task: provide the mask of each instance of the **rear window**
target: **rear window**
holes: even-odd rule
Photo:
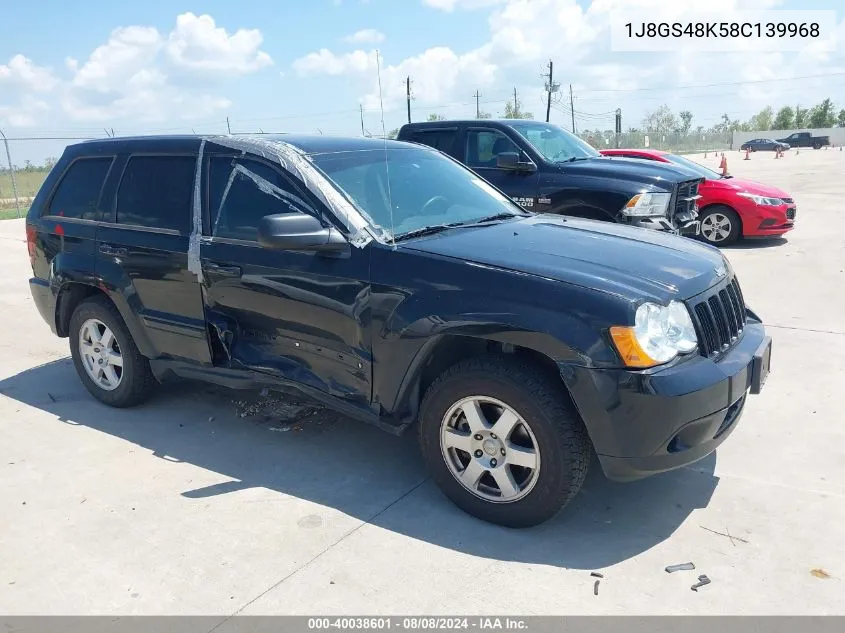
[[[452,153],[455,143],[455,139],[457,135],[457,130],[453,129],[440,129],[436,130],[416,130],[411,132],[407,140],[427,145],[446,153]]]
[[[98,205],[102,188],[114,157],[98,157],[96,158],[85,158],[74,161],[61,180],[51,201],[46,214],[51,215],[90,220],[99,220]]]
[[[117,223],[127,225],[176,230],[185,233],[189,232],[191,225],[191,209],[196,163],[196,156],[134,156],[129,159],[122,178],[117,197]]]

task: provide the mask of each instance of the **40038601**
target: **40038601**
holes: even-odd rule
[[[337,617],[333,618],[325,617],[317,617],[315,618],[309,618],[307,625],[309,630],[356,630],[391,629],[391,619],[387,617]]]

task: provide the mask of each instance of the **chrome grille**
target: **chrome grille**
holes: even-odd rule
[[[737,279],[735,277],[706,292],[703,296],[696,298],[692,305],[692,312],[699,341],[700,355],[707,357],[716,357],[728,349],[739,339],[747,320],[744,299]]]

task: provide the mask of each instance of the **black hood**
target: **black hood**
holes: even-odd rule
[[[589,177],[601,177],[634,182],[644,184],[648,183],[657,188],[667,191],[671,191],[675,183],[693,180],[703,180],[700,176],[680,166],[634,159],[602,157],[588,159],[556,164],[561,171],[568,174]]]
[[[535,215],[477,228],[460,228],[405,243],[401,247],[469,261],[493,267],[526,273],[616,294],[632,300],[647,299],[666,302],[672,299],[686,299],[704,291],[724,278],[716,269],[723,269],[729,275],[732,271],[718,249],[690,239],[652,230],[625,226],[619,224],[552,215]]]

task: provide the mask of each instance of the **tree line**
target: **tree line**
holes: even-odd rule
[[[809,108],[803,108],[799,105],[781,107],[776,114],[772,106],[767,106],[744,122],[737,119],[733,119],[725,112],[718,123],[708,128],[701,126],[692,129],[693,114],[687,110],[675,114],[667,105],[660,106],[657,110],[646,115],[642,121],[642,132],[687,135],[691,133],[715,135],[738,131],[788,130],[803,128],[816,128],[845,127],[845,107],[837,111],[831,99],[827,98],[818,104]],[[630,129],[629,132],[637,132],[641,130]]]

